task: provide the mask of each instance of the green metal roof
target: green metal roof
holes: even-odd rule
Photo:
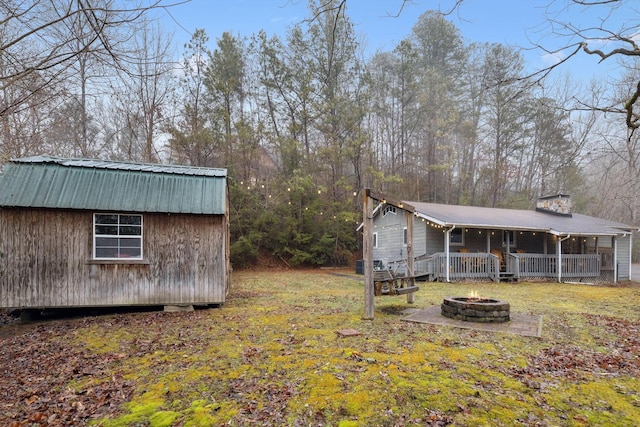
[[[104,161],[80,159],[66,159],[44,156],[38,156],[13,160],[5,165],[0,177],[0,207],[27,207],[139,212],[205,214],[226,214],[226,169]]]

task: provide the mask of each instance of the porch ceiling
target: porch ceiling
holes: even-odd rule
[[[525,230],[550,233],[560,235],[614,236],[623,233],[637,230],[637,228],[621,223],[574,213],[571,217],[555,215],[532,210],[524,210],[480,207],[440,204],[406,201],[415,208],[416,215],[439,224],[446,226],[492,229]]]

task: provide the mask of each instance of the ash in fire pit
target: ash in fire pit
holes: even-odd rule
[[[469,297],[451,297],[445,298],[441,306],[441,312],[443,316],[454,319],[472,322],[491,323],[495,323],[506,322],[510,320],[510,303],[494,299],[471,296]]]

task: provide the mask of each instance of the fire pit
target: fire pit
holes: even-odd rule
[[[510,303],[494,299],[472,296],[470,297],[451,297],[445,298],[441,306],[441,312],[443,316],[453,319],[472,322],[491,323],[495,323],[506,322],[510,320]]]

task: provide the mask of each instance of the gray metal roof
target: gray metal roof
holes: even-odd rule
[[[32,207],[114,211],[207,214],[226,214],[226,169],[120,162],[80,159],[66,159],[42,156],[13,160],[5,165],[0,177],[0,207]]]
[[[414,207],[416,215],[444,226],[450,226],[480,228],[524,230],[547,232],[559,235],[569,235],[610,236],[639,229],[626,224],[574,213],[570,216],[563,216],[531,210],[524,210],[478,207],[405,201]]]

